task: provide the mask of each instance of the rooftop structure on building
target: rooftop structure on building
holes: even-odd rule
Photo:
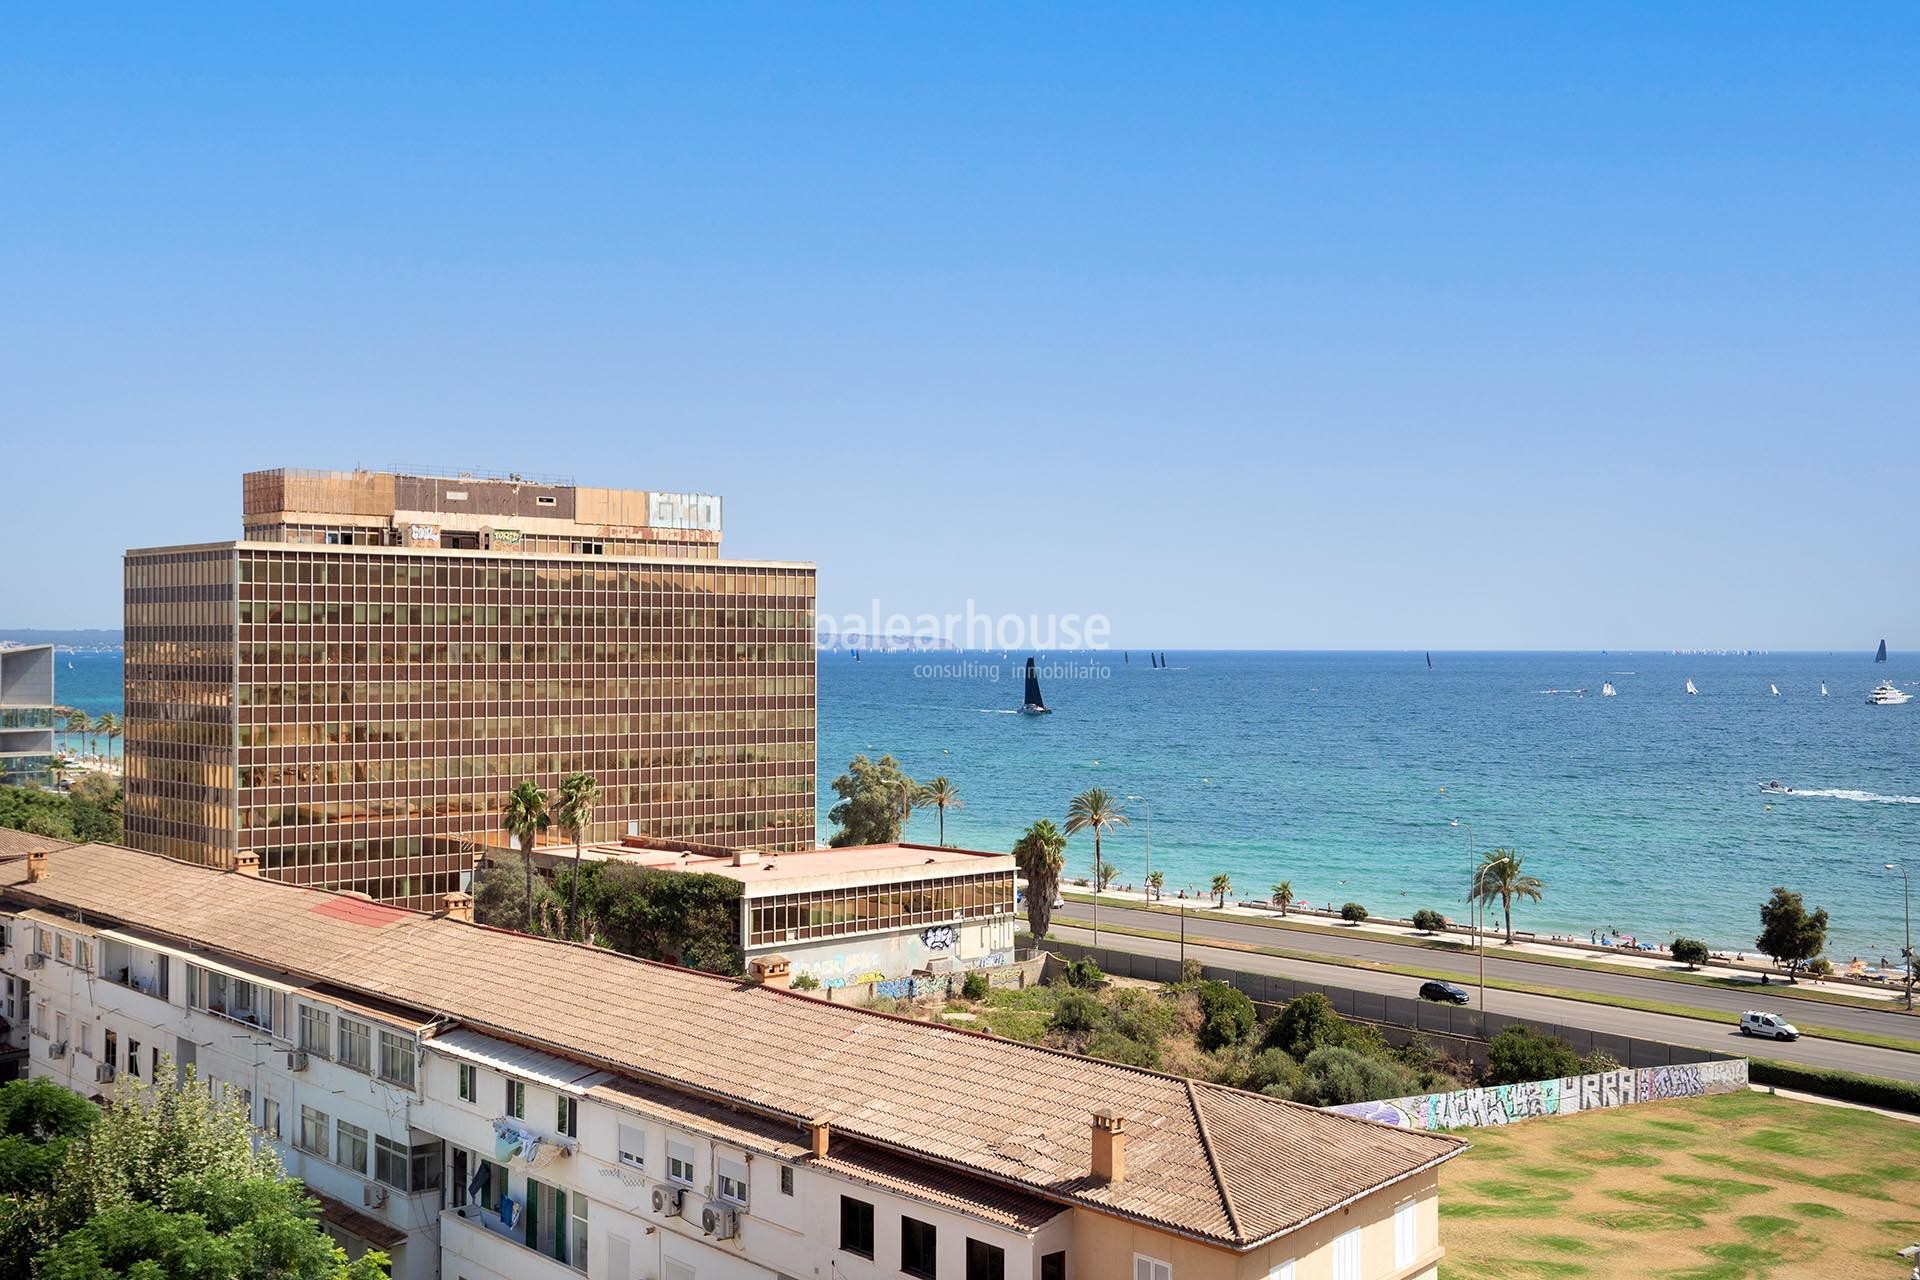
[[[50,645],[0,645],[0,785],[51,785],[56,754],[55,649]]]
[[[0,920],[13,940],[0,957],[30,1073],[89,1084],[190,1059],[200,1073],[241,1089],[298,1177],[404,1235],[401,1280],[595,1277],[921,1274],[1087,1280],[1132,1274],[1170,1280],[1337,1274],[1372,1280],[1430,1280],[1439,1259],[1436,1168],[1464,1144],[1181,1078],[471,923],[464,894],[432,916],[267,880],[102,845],[0,860]]]
[[[245,540],[128,551],[125,568],[125,831],[133,846],[223,868],[252,851],[268,875],[422,907],[467,884],[480,852],[509,841],[500,824],[506,793],[523,778],[551,791],[573,771],[596,776],[603,793],[587,838],[611,839],[626,831],[733,847],[800,849],[814,845],[814,569],[809,563],[719,560],[719,500],[696,495],[598,489],[517,477],[277,470],[244,477]]]
[[[665,841],[634,835],[584,848],[583,858],[669,872],[718,875],[741,884],[737,942],[748,961],[779,955],[787,962],[794,979],[809,979],[830,990],[1007,966],[1013,962],[1016,925],[1015,861],[1010,854],[908,843],[772,852]],[[571,848],[555,847],[546,858],[561,865],[574,856]]]

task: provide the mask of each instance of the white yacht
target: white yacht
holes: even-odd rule
[[[1873,689],[1867,696],[1867,704],[1882,706],[1905,704],[1910,701],[1912,695],[1899,688],[1889,681],[1885,681]]]
[[[1616,692],[1610,681],[1603,681],[1601,696],[1610,698],[1616,696]]]

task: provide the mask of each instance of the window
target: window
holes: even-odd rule
[[[271,1098],[262,1098],[261,1129],[275,1141],[281,1140],[282,1136],[281,1105],[278,1100]]]
[[[93,968],[93,945],[90,939],[81,939],[78,943],[78,966],[81,970],[91,972]]]
[[[1057,1251],[1042,1256],[1039,1280],[1067,1280],[1066,1255],[1064,1251]],[[1291,1280],[1290,1275],[1286,1280]]]
[[[299,1048],[311,1054],[325,1058],[331,1055],[330,1034],[330,1015],[326,1010],[302,1004],[299,1013]]]
[[[588,1200],[577,1193],[570,1197],[571,1213],[571,1228],[568,1252],[565,1259],[572,1267],[584,1273],[588,1270]]]
[[[645,1153],[645,1131],[623,1123],[618,1126],[618,1159],[620,1163],[644,1170],[646,1166]]]
[[[1134,1280],[1172,1280],[1172,1271],[1169,1263],[1136,1253],[1134,1257]]]
[[[382,1028],[380,1035],[380,1078],[412,1089],[415,1081],[415,1052],[413,1039]]]
[[[874,1209],[872,1204],[842,1195],[840,1202],[840,1250],[871,1260],[874,1256]]]
[[[903,1216],[901,1220],[901,1253],[900,1270],[907,1275],[926,1280],[936,1280],[937,1232],[933,1224]]]
[[[103,1039],[104,1045],[103,1057],[106,1064],[110,1067],[117,1067],[118,1060],[117,1033],[114,1029],[110,1028],[105,1030]]]
[[[338,1020],[338,1062],[362,1073],[371,1073],[371,1029],[368,1023],[342,1016]]]
[[[406,1146],[380,1134],[374,1141],[375,1176],[378,1181],[403,1192],[409,1190],[408,1179],[409,1150]]]
[[[966,1244],[966,1263],[965,1280],[1005,1280],[1005,1254],[1002,1248],[969,1238]],[[1170,1274],[1158,1280],[1170,1280]]]
[[[1276,1266],[1269,1274],[1266,1280],[1295,1280],[1295,1260],[1290,1259]]]
[[[504,1101],[506,1114],[516,1118],[525,1119],[526,1098],[524,1082],[509,1080],[504,1081]]]
[[[1333,1280],[1361,1280],[1361,1230],[1356,1228],[1336,1238],[1333,1244]]]
[[[1408,1200],[1396,1206],[1393,1219],[1394,1231],[1394,1258],[1396,1268],[1403,1268],[1413,1263],[1418,1252],[1418,1226],[1416,1201]]]
[[[667,1147],[667,1179],[691,1187],[695,1179],[692,1148],[670,1141]]]
[[[311,1153],[325,1157],[329,1154],[330,1116],[309,1106],[302,1105],[301,1110],[301,1125],[298,1146]]]
[[[747,1171],[744,1165],[725,1160],[717,1161],[716,1186],[719,1198],[743,1207],[747,1206],[749,1197]]]
[[[78,1053],[92,1057],[91,1031],[92,1024],[83,1020],[78,1025]]]
[[[138,1040],[130,1038],[128,1042],[128,1060],[127,1071],[130,1076],[139,1077],[141,1073],[140,1066],[140,1052],[141,1046]]]
[[[781,1166],[779,1182],[781,1195],[790,1196],[794,1195],[794,1172],[791,1166]]]
[[[458,1095],[461,1100],[469,1102],[477,1102],[477,1065],[469,1063],[459,1063],[458,1068]]]
[[[561,1135],[576,1139],[578,1118],[577,1099],[564,1095],[557,1097],[557,1109],[556,1128]]]
[[[368,1130],[342,1120],[337,1123],[337,1148],[335,1154],[335,1161],[342,1166],[364,1175],[367,1171],[368,1161]]]

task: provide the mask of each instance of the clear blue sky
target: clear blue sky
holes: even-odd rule
[[[0,33],[0,419],[8,548],[0,562],[0,626],[118,626],[121,548],[238,536],[239,472],[250,467],[445,464],[571,473],[586,482],[724,493],[733,554],[817,560],[823,610],[1104,612],[1120,645],[1244,647],[1536,647],[1920,645],[1912,563],[1920,506],[1920,10],[1912,6],[916,6],[772,4],[631,12],[525,6],[14,6]]]

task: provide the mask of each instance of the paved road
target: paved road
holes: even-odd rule
[[[1575,1000],[1488,988],[1485,1005],[1489,1011],[1603,1032],[1702,1048],[1738,1055],[1753,1055],[1920,1082],[1920,1054],[1813,1038],[1793,1042],[1757,1041],[1739,1035],[1733,1023],[1649,1013]],[[1285,976],[1351,989],[1407,996],[1416,984],[1406,977],[1334,964],[1296,960],[1197,944],[1190,919],[1187,954],[1214,965]],[[1168,958],[1178,954],[1178,943],[1104,932],[1101,944]],[[1064,940],[1091,943],[1089,930],[1055,924],[1053,932]],[[1534,966],[1528,976],[1537,976],[1540,967]],[[1103,923],[1110,914],[1102,908]]]

